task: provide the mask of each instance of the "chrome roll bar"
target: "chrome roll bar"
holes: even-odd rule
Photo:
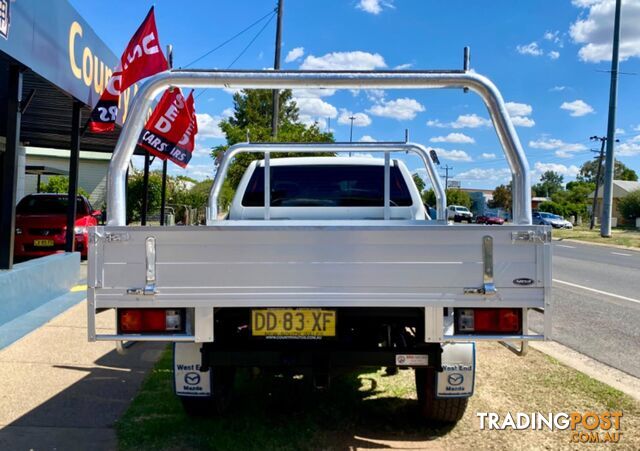
[[[424,163],[436,197],[437,220],[446,220],[446,193],[437,172],[435,165],[430,156],[428,151],[423,145],[415,143],[386,143],[369,142],[365,143],[304,143],[300,144],[292,143],[239,143],[227,149],[219,165],[210,193],[207,214],[207,224],[217,221],[218,211],[218,199],[229,167],[234,157],[240,153],[264,153],[265,174],[269,174],[270,160],[270,153],[277,152],[314,153],[324,152],[384,153],[385,157],[384,186],[384,219],[390,219],[390,164],[389,153],[394,152],[412,152],[417,154]],[[269,219],[270,193],[270,177],[265,176],[265,219]]]
[[[307,88],[378,89],[416,89],[441,88],[468,89],[479,95],[485,103],[512,173],[512,215],[514,224],[531,224],[531,200],[529,166],[500,92],[488,78],[474,72],[464,71],[243,71],[182,70],[164,71],[149,78],[134,97],[129,113],[113,153],[108,172],[107,183],[107,206],[108,226],[126,225],[126,172],[148,112],[152,105],[152,100],[170,86],[198,88],[218,88],[229,87],[263,89]]]

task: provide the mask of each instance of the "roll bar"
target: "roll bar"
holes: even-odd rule
[[[126,171],[145,122],[146,116],[154,98],[170,86],[198,88],[217,88],[228,87],[266,89],[307,88],[376,89],[397,89],[440,88],[468,89],[479,95],[485,103],[512,173],[513,221],[517,224],[531,224],[531,196],[528,163],[500,93],[490,80],[478,73],[466,71],[241,71],[185,70],[174,69],[154,75],[145,82],[135,96],[125,123],[113,153],[108,172],[107,183],[107,204],[108,226],[126,225]]]
[[[218,199],[229,167],[234,157],[240,153],[265,153],[265,174],[269,174],[270,162],[270,153],[277,152],[315,153],[322,152],[344,152],[367,153],[375,152],[384,153],[385,158],[384,185],[384,219],[390,219],[390,152],[412,152],[417,154],[424,163],[436,197],[437,220],[446,220],[446,194],[434,163],[427,150],[423,145],[415,143],[387,143],[369,142],[365,143],[261,143],[254,144],[248,143],[239,143],[229,148],[225,153],[221,161],[210,192],[207,219],[208,224],[216,220],[218,213]],[[264,191],[265,199],[265,219],[269,219],[270,193],[270,177],[265,177],[265,187]]]

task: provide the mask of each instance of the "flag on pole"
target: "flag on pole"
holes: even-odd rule
[[[152,7],[141,25],[131,39],[121,57],[118,67],[116,68],[91,115],[88,125],[90,131],[100,133],[114,130],[118,111],[118,105],[121,93],[138,81],[142,79],[168,69],[168,64],[160,46],[153,7]]]
[[[193,142],[197,126],[194,127],[195,116],[193,96],[191,94],[186,101],[179,88],[169,88],[164,93],[144,127],[137,144],[152,154],[162,159],[168,159],[184,168],[190,160],[193,147]]]

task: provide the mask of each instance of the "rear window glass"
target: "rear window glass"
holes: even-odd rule
[[[301,165],[297,166],[271,166],[271,207],[351,207],[384,206],[384,166],[329,165]],[[264,207],[264,167],[257,167],[250,180],[242,200],[242,205],[246,207]],[[390,197],[392,206],[411,206],[413,201],[398,166],[390,167]]]
[[[16,214],[67,214],[68,196],[27,196],[19,202],[16,208]],[[78,197],[76,206],[77,214],[89,214],[84,201]]]

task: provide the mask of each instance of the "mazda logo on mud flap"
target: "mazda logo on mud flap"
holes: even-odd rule
[[[462,374],[458,373],[453,373],[448,375],[448,383],[453,386],[457,386],[462,384],[464,380],[464,376]]]
[[[529,278],[517,278],[513,280],[513,282],[514,284],[524,286],[532,285],[534,282],[534,280]]]
[[[185,373],[184,380],[187,385],[195,385],[199,384],[200,380],[200,374],[195,372],[190,372],[186,374]]]

